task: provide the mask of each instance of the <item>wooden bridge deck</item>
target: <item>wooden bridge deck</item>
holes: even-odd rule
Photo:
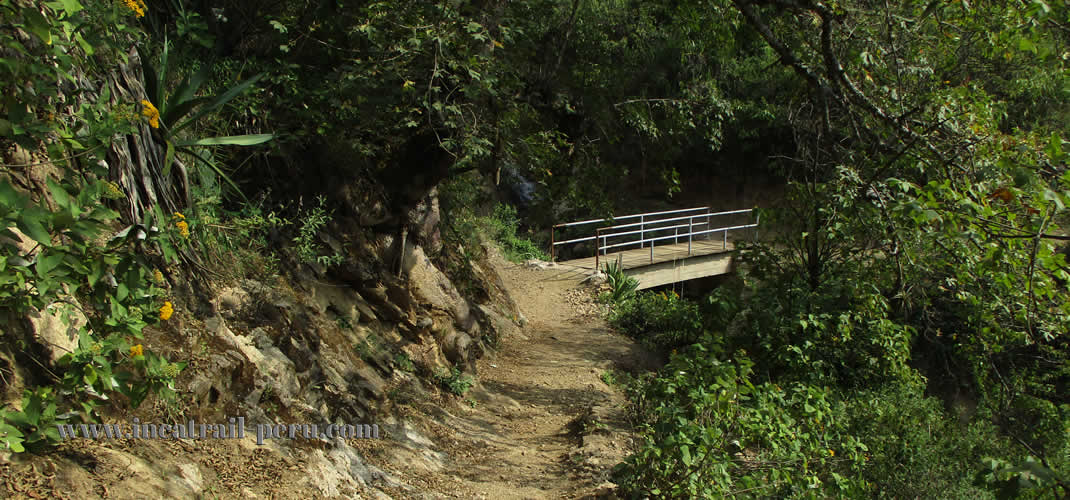
[[[731,252],[735,250],[733,242],[728,240],[727,248],[723,248],[724,241],[719,238],[709,240],[693,241],[690,256],[688,252],[688,243],[661,245],[653,247],[653,262],[651,258],[651,251],[650,247],[632,249],[601,256],[599,260],[599,266],[604,268],[606,263],[617,261],[618,255],[622,257],[622,265],[625,270],[634,269],[667,262],[672,262],[700,256]],[[559,265],[591,270],[595,270],[595,257],[591,257],[558,262]]]

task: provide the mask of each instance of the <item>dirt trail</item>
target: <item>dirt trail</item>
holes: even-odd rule
[[[612,488],[607,481],[609,469],[625,457],[631,445],[623,394],[600,379],[604,371],[651,368],[655,360],[633,341],[609,330],[586,291],[578,289],[582,274],[559,267],[535,269],[494,258],[496,267],[528,322],[522,334],[505,339],[498,352],[479,361],[480,386],[468,394],[476,405],[443,411],[445,425],[453,435],[439,436],[449,457],[446,468],[423,484],[437,494],[416,496],[453,496],[463,498],[589,498],[606,495]]]

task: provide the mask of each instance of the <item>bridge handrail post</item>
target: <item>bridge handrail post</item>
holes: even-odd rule
[[[692,251],[693,223],[694,218],[689,216],[688,243],[688,256],[690,256]]]
[[[600,234],[601,228],[596,228],[595,240],[596,242],[596,249],[595,256],[596,260],[595,264],[595,268],[596,274],[600,270],[599,261],[602,243],[601,242],[601,236]]]
[[[727,237],[728,229],[725,229],[723,232],[723,237],[724,237],[722,250],[727,248]]]
[[[641,216],[640,217],[640,248],[644,247],[643,240],[645,240],[645,215]]]
[[[755,214],[755,225],[752,237],[752,243],[756,242],[758,227],[760,220],[760,212],[759,212]]]
[[[706,223],[707,223],[706,230],[707,230],[711,229],[712,223],[712,208],[708,206],[707,210]],[[708,241],[711,237],[711,235],[709,234],[707,234],[706,238]]]
[[[555,244],[554,246],[555,236],[554,234],[555,230],[555,226],[551,226],[550,252],[549,253],[550,258],[550,262],[554,262],[554,254]]]

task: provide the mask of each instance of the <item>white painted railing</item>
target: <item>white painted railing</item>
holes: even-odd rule
[[[596,242],[596,269],[598,268],[600,256],[608,254],[608,250],[638,245],[642,249],[649,243],[651,251],[651,262],[653,262],[653,249],[657,242],[671,240],[677,245],[685,237],[688,244],[688,255],[690,255],[694,238],[704,236],[706,240],[714,233],[723,233],[723,248],[727,248],[728,231],[758,227],[759,217],[752,209],[737,210],[713,213],[708,206],[695,208],[638,214],[615,217],[613,221],[640,219],[636,222],[596,228],[594,236],[576,238],[563,241],[554,241],[554,229],[603,223],[610,219],[595,219],[555,225],[551,231],[551,259],[557,246],[578,243],[592,240]],[[755,214],[754,223],[713,228],[710,227],[714,217],[737,215],[746,213]],[[628,236],[638,236],[622,241],[609,242]],[[655,235],[671,230],[672,234]]]

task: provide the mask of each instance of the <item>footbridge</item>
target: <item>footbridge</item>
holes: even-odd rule
[[[583,270],[603,270],[607,264],[620,266],[627,274],[639,280],[639,289],[643,289],[730,272],[735,251],[735,241],[754,235],[760,218],[755,210],[749,209],[715,212],[708,206],[685,209],[627,215],[557,224],[551,229],[551,260],[562,255],[569,255],[569,260],[559,261],[558,265]]]

